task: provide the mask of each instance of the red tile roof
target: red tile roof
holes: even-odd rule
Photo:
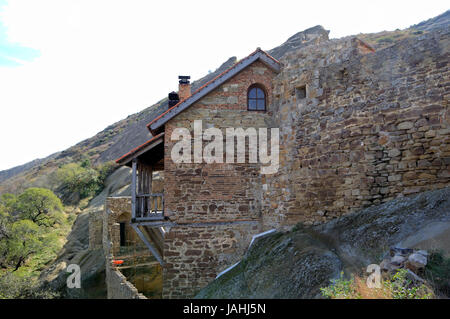
[[[282,64],[266,52],[258,48],[256,50],[246,57],[242,59],[237,62],[232,66],[211,80],[206,83],[191,94],[188,98],[193,96],[201,91],[206,87],[229,72],[232,70],[243,61],[251,57],[257,53],[260,52],[264,53],[266,56],[275,62],[279,64]],[[152,121],[147,124],[147,128],[151,131],[150,126],[159,119],[172,110],[176,108],[184,102],[187,98],[185,98],[158,116],[153,119]]]
[[[123,160],[124,159],[130,156],[135,154],[150,144],[155,141],[159,138],[164,135],[164,132],[161,133],[153,137],[144,143],[138,146],[122,156],[115,161],[116,163],[120,164]]]

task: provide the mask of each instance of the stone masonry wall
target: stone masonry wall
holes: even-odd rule
[[[103,215],[103,248],[106,259],[105,266],[106,274],[107,298],[110,299],[146,299],[144,295],[140,294],[137,289],[133,286],[119,270],[114,268],[112,265],[113,256],[117,254],[119,250],[120,240],[120,233],[118,221],[122,219],[123,216],[128,216],[126,220],[130,220],[131,216],[131,197],[108,197],[105,203],[105,207]]]
[[[363,207],[387,201],[397,197],[432,189],[441,188],[450,184],[449,67],[449,36],[448,32],[437,32],[406,40],[386,49],[373,53],[354,37],[330,41],[318,46],[310,46],[283,57],[284,68],[274,81],[274,96],[273,109],[274,119],[280,127],[280,169],[278,173],[263,178],[263,213],[265,228],[294,224],[300,221],[307,223],[322,222]],[[306,99],[296,93],[306,86]]]
[[[128,281],[127,281],[125,276],[118,270],[113,269],[107,262],[106,269],[107,291],[107,299],[147,299],[143,294],[139,293],[137,289]]]
[[[212,281],[223,270],[239,261],[242,257],[249,245],[253,235],[259,232],[259,225],[255,222],[250,223],[221,225],[206,227],[190,227],[184,226],[172,228],[165,238],[164,257],[166,263],[163,272],[163,298],[185,298],[193,296],[202,288]]]
[[[448,105],[449,91],[449,32],[440,31],[403,40],[391,47],[376,52],[355,37],[328,41],[304,47],[283,57],[283,71],[277,75],[260,62],[254,64],[227,82],[167,123],[165,127],[164,191],[166,216],[178,224],[166,234],[164,243],[163,298],[189,298],[214,279],[218,273],[241,259],[253,235],[269,228],[290,226],[298,222],[309,224],[320,223],[364,207],[430,189],[441,188],[450,185],[450,114]],[[169,156],[175,142],[169,139],[175,127],[186,127],[192,131],[195,119],[203,120],[203,128],[215,127],[223,129],[227,127],[280,127],[280,170],[274,175],[261,175],[259,164],[201,164],[174,164]],[[253,82],[265,85],[269,99],[267,112],[248,112],[246,101],[247,89]],[[112,211],[129,210],[131,205],[128,200],[122,199],[106,205],[117,205]],[[118,276],[110,276],[110,287],[116,286]],[[105,221],[104,229],[114,229],[113,225]],[[192,223],[204,223],[194,228]],[[109,245],[103,240],[104,247]]]
[[[118,222],[120,217],[124,215],[128,216],[128,220],[132,219],[131,218],[131,197],[127,196],[122,197],[108,197],[106,200],[104,213],[103,220],[103,247],[106,257],[110,254],[115,254],[119,250],[120,240],[120,230]]]
[[[101,211],[93,211],[89,213],[89,249],[92,250],[102,248],[103,230],[103,215]]]

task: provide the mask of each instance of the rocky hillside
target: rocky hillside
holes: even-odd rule
[[[397,199],[378,206],[374,206],[321,225],[309,227],[298,225],[288,232],[283,233],[279,232],[268,235],[258,240],[249,250],[241,262],[235,267],[217,279],[199,293],[196,298],[314,298],[321,297],[319,288],[328,286],[330,279],[337,279],[342,270],[348,275],[358,273],[370,264],[380,264],[390,251],[390,247],[403,247],[416,248],[431,251],[441,251],[450,258],[450,187],[440,190],[427,192],[411,197]],[[450,284],[447,277],[445,282],[440,284],[440,289],[448,291]]]
[[[167,108],[167,99],[164,98],[158,102],[128,117],[109,126],[94,136],[79,143],[61,152],[51,155],[46,158],[33,161],[23,165],[6,170],[0,172],[0,194],[7,192],[17,193],[28,187],[34,186],[39,187],[46,187],[49,183],[48,176],[60,165],[79,160],[84,155],[88,155],[94,164],[98,164],[113,160],[135,147],[141,144],[150,138],[150,134],[146,128],[148,122]],[[439,16],[416,25],[404,30],[388,31],[372,34],[359,34],[358,36],[377,50],[392,45],[406,37],[414,37],[419,36],[424,32],[438,28],[447,28],[450,22],[449,11]],[[313,43],[320,38],[328,38],[328,31],[319,25],[296,34],[291,37],[283,44],[270,50],[269,53],[278,59],[289,52]],[[231,57],[213,72],[192,83],[193,91],[237,62],[236,57]]]
[[[427,20],[420,23],[416,25],[412,26],[412,28],[424,31],[430,31],[436,29],[441,29],[447,28],[447,30],[450,26],[450,10],[447,10],[446,12],[436,17]]]
[[[11,168],[6,170],[0,171],[0,183],[19,174],[23,172],[31,169],[44,163],[44,162],[56,157],[58,153],[57,154],[53,154],[46,158],[40,159],[36,159],[32,161],[22,165]]]

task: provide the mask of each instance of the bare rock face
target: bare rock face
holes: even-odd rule
[[[413,254],[411,254],[408,258],[408,263],[417,269],[421,269],[425,267],[427,263],[427,257],[422,255],[423,254],[415,253]]]
[[[362,210],[324,224],[315,226],[296,226],[292,231],[284,233],[273,233],[260,240],[250,248],[243,260],[234,268],[217,279],[198,293],[197,298],[316,298],[321,296],[318,288],[328,286],[329,280],[337,278],[340,272],[350,273],[374,263],[379,265],[384,272],[393,272],[397,269],[406,268],[410,279],[416,281],[424,280],[418,274],[427,264],[428,252],[420,247],[411,248],[398,245],[403,240],[413,235],[421,234],[429,224],[450,221],[450,187],[438,190],[426,192],[415,196],[401,198]],[[435,248],[450,247],[450,241],[445,240],[436,243]],[[381,261],[380,256],[386,256]]]
[[[340,259],[334,252],[328,249],[326,245],[304,231],[298,231],[290,234],[282,234],[278,233],[258,240],[252,247],[242,262],[200,292],[197,298],[307,298],[320,296],[319,288],[327,284],[329,279],[338,277],[342,266]]]
[[[399,266],[405,262],[406,258],[402,256],[398,255],[397,255],[393,257],[392,258],[390,262],[394,265],[397,266]]]
[[[329,40],[328,35],[330,31],[324,29],[322,26],[318,25],[318,26],[313,27],[297,33],[289,38],[286,42],[279,46],[269,51],[268,51],[274,58],[279,59],[283,56],[288,52],[299,49],[301,47],[313,44],[317,44],[323,41]]]
[[[450,10],[447,10],[447,11],[440,15],[436,17],[429,19],[418,24],[413,26],[414,29],[416,29],[424,31],[431,31],[435,29],[441,29],[448,28],[450,25]]]
[[[407,275],[412,281],[417,282],[425,282],[419,275],[427,264],[427,258],[429,254],[426,250],[420,250],[408,248],[394,247],[390,248],[389,256],[386,256],[380,264],[382,272],[392,275],[399,269],[407,269]]]

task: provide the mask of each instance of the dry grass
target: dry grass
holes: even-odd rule
[[[367,279],[362,278],[358,276],[356,276],[354,280],[354,283],[355,289],[360,299],[393,299],[391,290],[389,289],[384,285],[383,284],[381,288],[369,288],[366,282]]]
[[[429,284],[415,284],[406,277],[406,270],[399,270],[396,274],[388,276],[386,273],[381,280],[381,288],[370,288],[367,284],[367,277],[363,275],[352,276],[351,280],[345,280],[342,273],[340,279],[334,280],[330,286],[321,289],[323,295],[333,299],[427,299],[436,298],[436,296]]]

